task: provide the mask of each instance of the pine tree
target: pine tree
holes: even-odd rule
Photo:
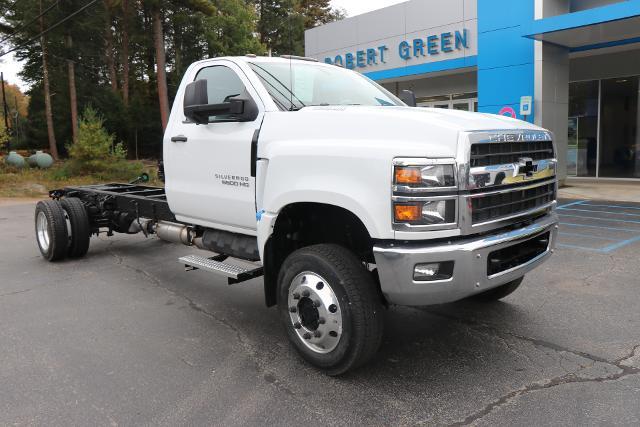
[[[264,54],[270,50],[275,54],[304,54],[304,29],[339,18],[340,14],[329,7],[328,0],[101,0],[51,31],[50,27],[87,4],[89,0],[0,0],[3,18],[0,22],[0,39],[9,37],[1,43],[0,52],[16,47],[15,56],[25,64],[21,76],[29,86],[28,121],[23,128],[26,134],[21,148],[41,148],[47,146],[53,156],[58,151],[64,155],[68,146],[77,138],[77,114],[91,104],[104,119],[104,126],[116,141],[124,141],[130,156],[158,156],[161,151],[162,136],[171,104],[184,72],[190,63],[205,58],[229,55]],[[41,10],[46,11],[41,19],[35,19]],[[42,38],[37,36],[42,30],[48,31]]]

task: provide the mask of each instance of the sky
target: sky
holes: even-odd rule
[[[2,70],[5,81],[12,84],[17,84],[23,91],[27,89],[25,85],[20,79],[17,74],[21,71],[22,67],[20,63],[15,61],[12,54],[9,54],[0,58],[0,72]],[[0,47],[0,52],[8,47],[4,45]]]
[[[348,16],[353,16],[402,2],[407,0],[332,0],[331,3],[333,7],[341,8],[345,10]],[[19,79],[18,74],[22,68],[21,64],[14,60],[13,54],[9,54],[0,58],[0,69],[4,74],[5,80],[10,83],[19,85],[24,92],[28,87]],[[0,52],[7,48],[7,46],[0,46]]]

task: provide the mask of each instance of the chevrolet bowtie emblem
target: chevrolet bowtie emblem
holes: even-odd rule
[[[522,157],[518,159],[517,167],[518,165],[518,174],[522,174],[526,177],[531,177],[535,171],[536,171],[537,167],[533,165],[533,160],[528,157]]]

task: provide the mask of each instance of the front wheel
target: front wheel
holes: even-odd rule
[[[278,280],[278,309],[290,341],[305,360],[330,375],[340,375],[367,362],[376,352],[380,344],[383,330],[382,306],[371,275],[356,256],[345,248],[332,244],[320,244],[300,249],[292,253],[283,263]]]

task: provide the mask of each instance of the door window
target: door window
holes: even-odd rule
[[[231,69],[225,66],[212,66],[201,69],[197,74],[195,80],[201,80],[203,79],[207,81],[208,104],[219,104],[228,101],[230,97],[233,97],[244,93],[245,87],[238,75]],[[210,116],[210,121],[218,121],[228,119],[229,115]]]

